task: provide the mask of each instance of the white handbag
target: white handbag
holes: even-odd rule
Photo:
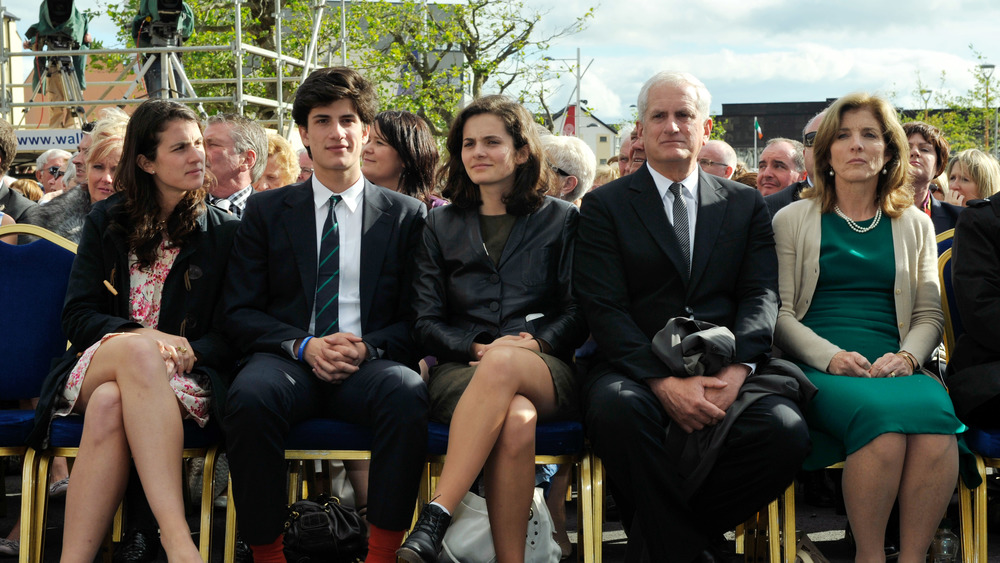
[[[485,499],[469,491],[454,512],[451,523],[445,534],[442,544],[440,560],[456,563],[495,563],[496,556],[493,544]],[[552,519],[547,507],[542,489],[535,487],[528,524],[525,549],[525,563],[557,563],[561,557],[560,547],[553,537],[554,527]]]

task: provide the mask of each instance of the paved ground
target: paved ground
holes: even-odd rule
[[[817,509],[802,503],[801,497],[796,507],[798,528],[809,536],[825,557],[833,563],[848,563],[853,560],[853,549],[845,538],[844,531],[846,516],[837,515],[832,508]],[[62,499],[56,499],[51,502],[47,531],[44,563],[56,562],[60,552],[64,503]],[[603,560],[608,563],[619,563],[624,561],[625,547],[625,536],[618,522],[605,522],[603,538]],[[0,537],[4,537],[14,523],[19,505],[20,479],[18,475],[7,475],[6,480],[6,513],[0,516]],[[224,509],[217,509],[214,546],[212,562],[222,561],[222,539],[224,535]],[[1000,563],[1000,533],[992,530],[989,536],[989,563]],[[568,523],[571,530],[575,528],[576,516],[575,502],[568,505]],[[193,528],[197,528],[197,518],[193,514],[189,519]],[[571,532],[571,539],[575,542],[577,537]],[[166,557],[162,556],[158,561],[166,562]],[[14,561],[10,559],[0,558],[0,561]],[[956,500],[953,509],[958,509]]]

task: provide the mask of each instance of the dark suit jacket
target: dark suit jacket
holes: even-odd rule
[[[601,355],[610,363],[606,366],[636,380],[672,375],[651,350],[651,339],[673,316],[689,316],[729,327],[736,336],[736,362],[758,362],[767,359],[778,309],[777,260],[769,213],[760,193],[744,185],[699,172],[699,203],[690,278],[662,200],[648,169],[643,166],[639,171],[594,190],[583,201],[574,262],[574,288]],[[607,370],[594,369],[594,378]]]
[[[423,236],[423,244],[417,254],[417,276],[414,303],[416,313],[415,336],[426,352],[443,361],[467,362],[472,359],[470,352],[473,342],[488,343],[501,336],[527,332],[549,344],[552,354],[568,362],[587,335],[583,317],[572,295],[571,285],[573,249],[579,213],[574,205],[548,196],[539,209],[516,220],[497,267],[487,254],[482,240],[478,207],[464,210],[452,204],[431,210]],[[528,322],[525,317],[534,314],[544,315]]]
[[[64,357],[55,363],[43,386],[36,416],[36,426],[30,438],[32,444],[38,448],[47,437],[49,421],[57,393],[62,389],[80,354],[107,334],[142,327],[131,320],[128,250],[125,233],[110,227],[113,218],[123,215],[123,196],[116,194],[95,205],[86,220],[70,277],[62,319],[63,328],[72,345]],[[198,359],[194,370],[207,374],[212,382],[213,397],[226,398],[228,379],[237,357],[222,331],[223,322],[221,300],[224,274],[238,223],[232,217],[217,209],[209,207],[198,219],[198,230],[180,251],[164,283],[158,330],[187,337]],[[213,417],[221,417],[223,400],[212,400]],[[117,296],[106,288],[105,280],[117,288]]]
[[[799,200],[803,190],[809,187],[808,182],[804,180],[790,185],[775,193],[764,197],[765,202],[772,218],[779,210],[793,202]]]
[[[281,342],[307,337],[317,283],[317,249],[315,208],[311,180],[254,195],[248,200],[233,248],[225,292],[227,331],[243,354],[263,352],[284,355]],[[383,351],[383,357],[415,367],[418,358],[410,334],[412,316],[410,309],[412,262],[426,214],[426,207],[417,200],[364,181],[360,277],[362,335],[366,343]]]
[[[959,337],[948,366],[950,374],[983,363],[1000,361],[1000,196],[991,200],[975,200],[963,211],[957,224],[952,252],[952,273],[956,299],[965,333]]]
[[[22,217],[25,211],[33,207],[37,206],[37,204],[16,191],[0,183],[0,211],[11,216],[17,224],[22,222]]]
[[[931,196],[931,218],[934,226],[935,234],[940,234],[945,231],[955,228],[960,214],[965,208],[941,202]]]

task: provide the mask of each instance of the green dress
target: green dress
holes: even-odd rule
[[[801,322],[820,336],[845,350],[858,352],[872,362],[888,352],[898,352],[900,344],[894,301],[895,265],[892,226],[888,217],[884,217],[877,227],[866,233],[856,233],[837,214],[825,213],[821,219],[820,273],[812,304]],[[820,391],[804,411],[814,446],[803,467],[808,470],[822,468],[841,461],[883,433],[922,434],[958,434],[966,428],[957,418],[946,389],[931,377],[921,374],[892,378],[860,378],[827,374],[798,361],[800,367]],[[858,223],[863,227],[870,225],[871,221]]]

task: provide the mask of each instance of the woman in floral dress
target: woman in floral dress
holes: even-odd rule
[[[161,533],[161,541],[170,562],[202,561],[185,520],[181,483],[182,419],[191,418],[202,426],[222,408],[211,398],[226,396],[225,381],[235,357],[221,335],[220,293],[236,223],[230,216],[204,204],[208,183],[201,127],[193,111],[178,103],[152,99],[139,106],[128,125],[122,156],[114,180],[115,195],[95,205],[87,218],[69,283],[62,325],[73,346],[44,383],[31,442],[36,447],[46,447],[52,417],[84,414],[84,429],[67,496],[62,561],[92,562],[122,498],[133,460]]]

